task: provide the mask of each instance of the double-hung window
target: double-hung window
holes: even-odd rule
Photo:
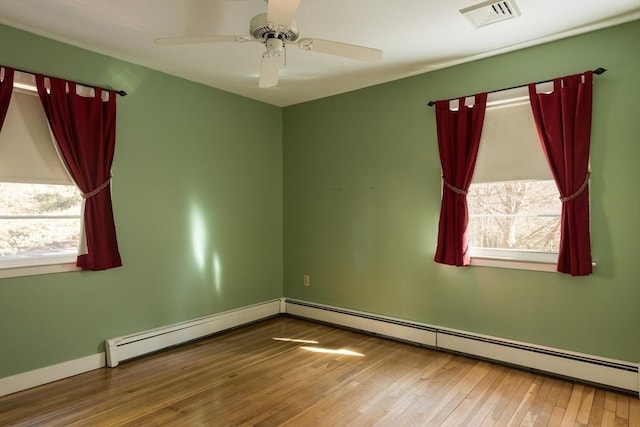
[[[558,191],[539,140],[526,87],[489,94],[477,160],[471,185],[467,197],[469,213],[469,245],[473,265],[483,265],[547,270],[554,271],[559,249],[561,205]]]
[[[81,236],[81,210],[82,198],[79,191],[69,176],[59,155],[48,125],[46,116],[35,88],[35,82],[29,83],[30,75],[16,73],[14,87],[6,118],[0,134],[0,275],[17,268],[69,263],[75,263]]]

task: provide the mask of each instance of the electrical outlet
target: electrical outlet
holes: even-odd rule
[[[310,276],[305,274],[303,277],[303,285],[307,287],[311,286],[310,285]]]

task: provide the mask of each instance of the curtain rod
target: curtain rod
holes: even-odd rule
[[[128,94],[123,90],[117,90],[109,88],[87,84],[82,82],[74,81],[77,84],[88,87],[94,88],[98,88],[109,91],[114,90],[116,94],[121,96],[125,96]],[[12,68],[16,71],[33,75],[37,74],[41,74],[39,73],[35,73],[31,71],[26,70],[13,67],[5,66],[8,68]],[[46,76],[44,77],[51,78],[58,78],[60,77],[44,75]],[[61,80],[65,80],[67,79],[63,79]]]
[[[505,88],[489,91],[486,93],[492,93],[519,88],[521,87],[528,86],[529,83],[523,84]],[[600,75],[607,71],[605,68],[600,67],[592,71],[595,75]],[[532,84],[539,84],[551,82],[555,79],[548,79],[550,80],[539,81]],[[436,103],[436,101],[429,101],[427,104],[428,106],[433,107]],[[452,98],[449,100],[459,99],[460,97],[456,98]]]

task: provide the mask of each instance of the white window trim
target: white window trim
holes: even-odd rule
[[[71,255],[63,255],[41,259],[34,260],[29,264],[24,264],[17,266],[7,266],[0,267],[0,279],[47,274],[68,272],[81,270],[76,264],[77,255],[73,254]]]
[[[553,253],[532,251],[523,251],[503,249],[486,249],[469,247],[471,258],[471,266],[500,268],[557,273],[557,253]],[[596,263],[594,261],[591,266],[596,267]]]
[[[510,259],[487,258],[481,257],[472,257],[470,266],[483,267],[491,267],[505,269],[511,269],[546,272],[557,272],[557,267],[556,263],[543,263],[527,261],[521,261]]]
[[[556,272],[557,268],[557,253],[533,251],[525,251],[504,249],[480,248],[470,247],[471,265],[476,266],[501,268],[549,272]]]

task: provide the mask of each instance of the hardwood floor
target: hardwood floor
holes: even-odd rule
[[[115,368],[105,368],[0,398],[0,425],[93,426],[145,425],[164,426],[467,426],[640,426],[640,400],[635,397],[481,361],[343,330],[288,317],[277,317],[224,334],[125,363]],[[286,341],[273,338],[312,340],[318,343]],[[323,351],[344,349],[336,353],[316,352]],[[315,347],[315,352],[301,347]]]

